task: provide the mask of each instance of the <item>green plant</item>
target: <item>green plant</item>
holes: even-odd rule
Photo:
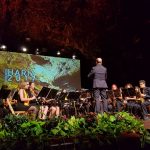
[[[46,122],[38,121],[30,121],[26,122],[22,124],[21,123],[20,130],[22,130],[23,135],[21,136],[26,137],[30,137],[28,136],[33,137],[38,137],[42,136],[42,135],[44,132],[44,128],[43,127],[45,123]]]
[[[9,133],[7,137],[9,139],[14,139],[20,137],[20,133],[21,135],[20,130],[21,132],[20,128],[21,124],[29,121],[29,119],[25,116],[21,116],[7,115],[4,119],[2,124],[2,128],[6,130],[7,132],[8,133]]]
[[[3,120],[6,129],[10,130],[10,129],[15,132],[16,131],[17,131],[21,124],[25,122],[28,122],[29,120],[27,117],[22,115],[23,116],[18,115],[18,116],[11,115],[7,115],[4,119],[4,122]]]
[[[55,136],[57,135],[58,136],[63,136],[63,137],[67,136],[67,137],[80,135],[81,133],[81,123],[82,125],[85,124],[85,119],[83,118],[75,118],[75,116],[72,116],[71,118],[65,121],[63,120],[64,121],[59,121],[58,125],[53,129],[52,129],[50,133]]]
[[[116,141],[117,143],[118,138],[125,133],[131,133],[137,135],[141,140],[141,144],[144,145],[144,142],[150,142],[150,135],[146,129],[145,129],[142,121],[138,120],[133,116],[126,112],[118,112],[120,113],[110,114],[104,113],[103,115],[99,114],[90,113],[85,116],[81,116],[77,117],[73,116],[72,117],[68,119],[63,117],[53,118],[50,120],[43,121],[35,120],[34,121],[24,116],[16,116],[10,115],[0,122],[0,140],[4,140],[7,144],[7,141],[12,141],[7,145],[11,144],[10,143],[15,145],[17,140],[26,142],[26,143],[31,144],[35,141],[34,140],[41,144],[43,142],[48,141],[53,138],[58,138],[59,136],[59,139],[69,138],[74,137],[72,138],[77,138],[81,141],[83,139],[87,139],[90,143],[90,140],[97,141],[104,144],[109,143]]]

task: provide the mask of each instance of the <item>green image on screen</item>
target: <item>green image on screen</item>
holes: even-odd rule
[[[44,86],[57,89],[65,89],[72,90],[79,89],[81,88],[80,73],[80,60],[66,58],[52,57],[47,56],[35,55],[20,53],[10,52],[0,51],[0,86],[4,85],[2,84],[6,84],[11,88],[17,88],[19,83],[23,81],[25,81],[34,82],[37,88],[40,89]]]

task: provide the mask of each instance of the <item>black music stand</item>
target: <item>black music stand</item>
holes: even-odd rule
[[[76,101],[79,100],[81,93],[79,92],[69,92],[68,97],[67,95],[67,99]]]
[[[11,91],[10,89],[2,89],[4,90],[0,90],[0,99],[7,99]]]
[[[134,88],[128,88],[126,89],[125,87],[123,90],[122,88],[122,93],[123,97],[131,97],[136,96],[136,93]]]
[[[45,97],[46,98],[49,93],[51,89],[47,87],[43,87],[39,93],[37,97],[38,98]]]
[[[55,99],[58,92],[58,90],[56,89],[51,89],[47,96],[45,97],[48,99]]]

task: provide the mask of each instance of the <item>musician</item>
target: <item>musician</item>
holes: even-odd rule
[[[38,92],[39,91],[35,90],[35,83],[33,82],[29,82],[29,87],[26,91],[28,94],[29,98],[33,97],[34,95],[35,97],[36,98],[29,103],[32,103],[32,105],[37,105],[38,102],[36,100],[37,94],[38,96]]]
[[[49,112],[49,119],[50,119],[56,116],[57,118],[60,114],[60,107],[56,105],[57,106],[51,106],[49,110],[50,114]]]
[[[69,94],[66,89],[62,89],[59,93],[58,91],[57,97],[58,98],[56,98],[59,103],[61,111],[62,114],[67,116],[68,118],[70,114],[70,112],[69,114],[70,104],[67,98],[68,94]]]
[[[32,119],[35,119],[37,114],[37,108],[31,104],[31,101],[36,99],[35,98],[37,97],[33,96],[29,98],[29,96],[26,90],[29,88],[29,82],[21,82],[19,86],[18,97],[18,102],[15,108],[13,108],[17,111],[29,111],[27,112],[32,113],[34,118]]]
[[[121,91],[116,84],[112,84],[112,87],[111,88],[114,94],[113,104],[114,110],[117,106],[117,111],[119,111],[119,112],[123,110],[123,105],[124,107],[123,100],[123,99]]]
[[[47,116],[48,110],[49,109],[47,105],[40,105],[38,99],[37,101],[38,92],[36,88],[35,90],[35,83],[33,82],[29,82],[29,87],[27,91],[30,98],[31,97],[35,96],[35,99],[30,102],[31,104],[35,106],[38,105],[39,105],[39,107],[38,118],[42,120],[45,120]]]
[[[140,80],[139,83],[140,88],[143,89],[143,93],[141,93],[141,97],[144,98],[145,102],[144,101],[141,105],[143,117],[145,120],[150,119],[146,116],[148,113],[147,107],[150,106],[150,87],[146,87],[146,81],[144,80]]]
[[[142,109],[141,108],[140,104],[135,101],[137,101],[136,98],[136,93],[135,90],[132,84],[131,83],[127,83],[125,86],[125,89],[128,90],[133,89],[133,90],[135,93],[134,93],[131,95],[126,96],[126,94],[124,97],[126,105],[127,111],[130,113],[134,114],[136,117],[138,115],[138,111]]]
[[[38,91],[35,87],[35,83],[33,82],[29,82],[29,90],[31,94],[31,95],[36,96],[37,96],[39,92]]]
[[[43,100],[42,104],[40,112],[41,110],[40,114],[42,114],[39,116],[43,116],[41,119],[43,118],[44,120],[47,116],[46,117],[47,111],[47,109],[49,113],[48,118],[50,119],[54,117],[58,117],[60,114],[60,107],[59,107],[57,102],[57,98],[58,94],[57,96],[58,91],[54,89],[50,89],[52,90],[48,92],[51,92],[53,90],[54,91],[56,95],[53,95],[51,98],[51,95],[49,99],[46,95],[46,97],[42,97],[42,102]],[[43,114],[45,115],[42,115]]]
[[[89,77],[93,76],[93,84],[94,94],[94,98],[96,102],[95,108],[95,112],[99,113],[108,112],[108,107],[107,98],[106,89],[108,88],[107,85],[106,81],[107,77],[107,68],[105,68],[102,64],[102,60],[101,58],[97,58],[96,61],[96,66],[92,68],[91,72],[88,74],[88,78]]]
[[[3,100],[3,96],[2,95],[3,91],[8,89],[8,86],[6,85],[2,85],[1,89],[0,90],[0,118],[4,118],[7,114],[8,116],[8,111],[5,106],[5,102]]]

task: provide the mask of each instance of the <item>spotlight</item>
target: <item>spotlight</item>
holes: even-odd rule
[[[40,53],[38,47],[35,52],[36,55],[40,55],[38,54]]]
[[[27,48],[26,47],[22,47],[21,49],[23,52],[27,52]]]
[[[29,41],[30,43],[31,39],[30,37],[26,37],[25,39],[28,43]]]
[[[72,56],[72,59],[76,59],[76,55],[74,53]]]
[[[5,50],[7,49],[7,46],[6,45],[2,45],[1,44],[0,49]]]
[[[57,51],[57,55],[59,56],[61,54],[60,51]]]

